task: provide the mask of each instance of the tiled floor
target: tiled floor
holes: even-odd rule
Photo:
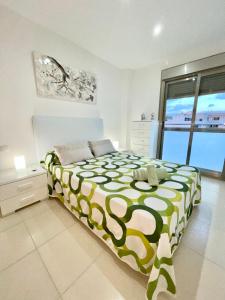
[[[107,247],[55,200],[46,200],[31,206],[0,220],[0,299],[9,300],[49,300],[53,299],[74,300],[144,300],[147,278],[132,270],[114,256]],[[178,300],[225,300],[225,182],[219,181],[213,179],[203,178],[202,183],[202,203],[199,207],[194,209],[193,214],[185,234],[179,247],[174,256],[174,262],[177,282]],[[162,293],[157,299],[162,300],[168,300],[172,298]]]

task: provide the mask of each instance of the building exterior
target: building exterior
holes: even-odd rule
[[[195,121],[196,127],[201,128],[207,128],[211,127],[220,128],[225,128],[225,112],[219,111],[211,111],[209,112],[202,112],[196,113],[196,119]],[[188,127],[191,125],[192,115],[192,111],[188,112],[176,114],[171,114],[166,116],[166,121],[165,123],[167,127]]]

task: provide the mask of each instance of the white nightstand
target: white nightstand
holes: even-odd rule
[[[10,170],[0,171],[0,205],[1,215],[5,216],[16,211],[16,210],[25,206],[33,203],[37,201],[42,200],[48,197],[47,180],[47,172],[39,166],[31,166],[22,171]]]

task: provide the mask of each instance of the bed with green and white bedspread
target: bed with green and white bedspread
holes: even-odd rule
[[[201,199],[200,173],[197,168],[158,160],[154,160],[144,157],[122,152],[115,152],[110,154],[65,166],[60,165],[59,160],[54,152],[49,152],[46,156],[44,165],[48,172],[48,179],[49,195],[57,198],[78,218],[85,224],[99,237],[103,240],[120,259],[130,265],[133,269],[142,273],[149,277],[146,295],[146,299],[156,299],[159,292],[164,291],[175,294],[176,290],[175,279],[172,255],[178,245],[194,206],[199,204]],[[152,187],[146,182],[133,180],[133,170],[147,165],[152,162],[157,167],[165,167],[169,173],[169,178],[160,181],[158,187]]]

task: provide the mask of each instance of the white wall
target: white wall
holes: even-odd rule
[[[126,113],[126,99],[128,86],[127,79],[127,72],[120,70],[87,52],[62,37],[39,26],[1,6],[0,7],[0,66],[1,70],[0,75],[0,145],[4,144],[9,145],[9,153],[4,165],[4,167],[9,167],[12,163],[12,159],[14,155],[25,154],[26,158],[29,163],[36,161],[34,141],[31,123],[31,116],[34,114],[64,116],[93,117],[101,117],[104,121],[105,135],[124,144],[125,140],[124,133],[124,129],[126,132],[126,121],[123,117]],[[81,104],[43,98],[38,97],[36,93],[32,60],[31,54],[33,50],[56,57],[64,64],[76,68],[90,71],[96,74],[98,83],[97,100],[97,105]]]

